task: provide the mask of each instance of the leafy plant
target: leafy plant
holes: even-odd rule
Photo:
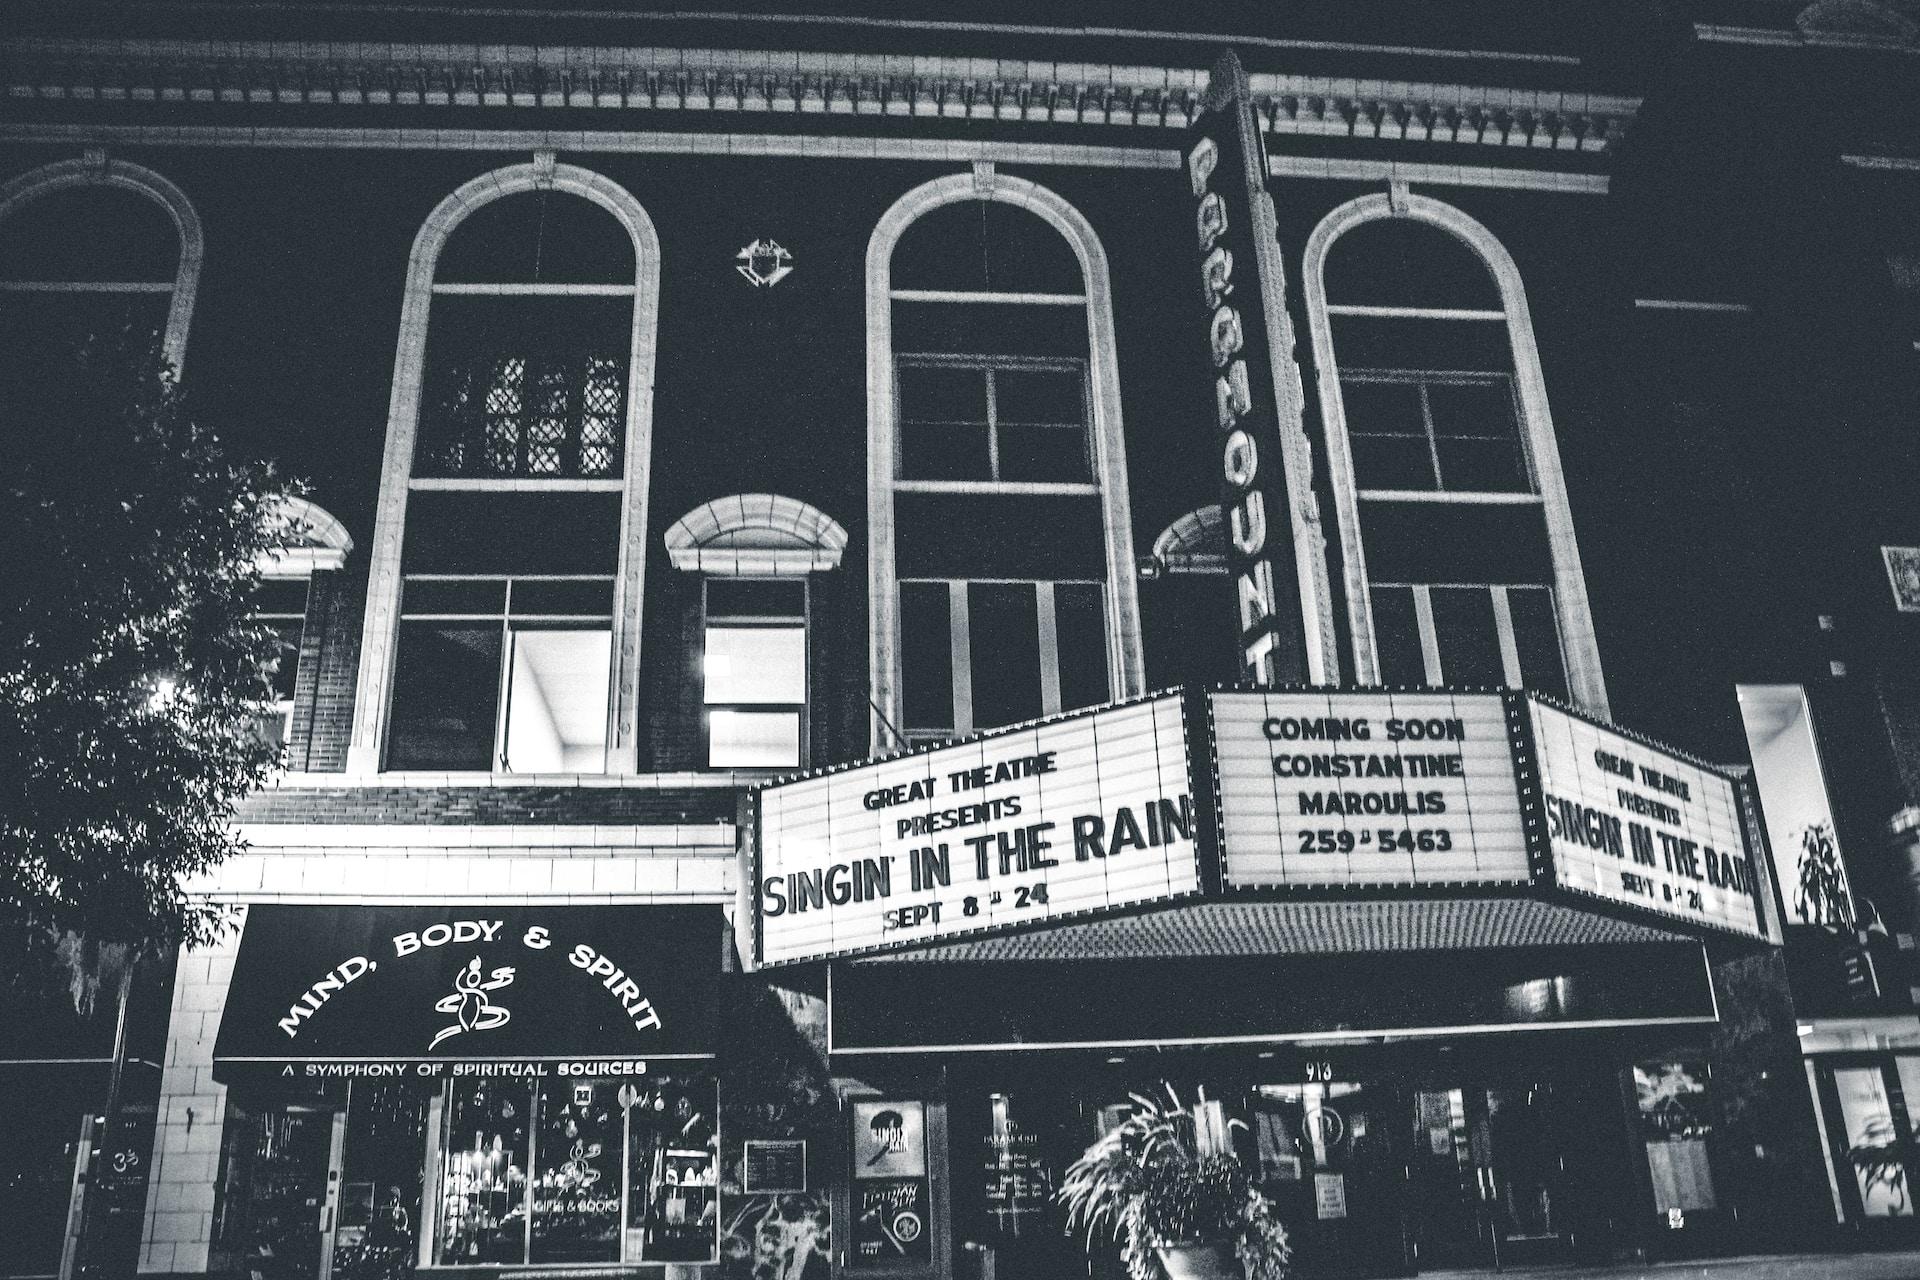
[[[1848,1155],[1860,1178],[1862,1198],[1866,1198],[1876,1186],[1884,1186],[1896,1213],[1906,1206],[1908,1194],[1906,1168],[1913,1144],[1900,1139],[1890,1117],[1877,1116],[1867,1122],[1861,1134],[1861,1141],[1849,1150]]]
[[[1249,1280],[1285,1280],[1291,1254],[1285,1230],[1267,1197],[1258,1190],[1244,1166],[1232,1156],[1201,1152],[1193,1117],[1169,1088],[1167,1104],[1135,1093],[1133,1113],[1090,1146],[1068,1169],[1056,1197],[1067,1208],[1070,1231],[1084,1232],[1089,1249],[1100,1238],[1117,1240],[1132,1280],[1156,1280],[1160,1270],[1155,1250],[1193,1242],[1231,1244]]]

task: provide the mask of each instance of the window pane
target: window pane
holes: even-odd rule
[[[1420,687],[1427,684],[1412,588],[1405,586],[1373,587],[1371,597],[1380,682],[1386,685]]]
[[[803,704],[806,699],[805,666],[806,647],[804,627],[731,627],[711,625],[707,628],[704,659],[706,703],[710,705],[773,704]]]
[[[1342,400],[1349,432],[1375,434],[1396,434],[1424,436],[1426,430],[1417,380],[1394,381],[1343,377],[1341,383]]]
[[[1506,684],[1490,590],[1477,587],[1432,587],[1430,594],[1435,628],[1444,682],[1450,685],[1499,686]]]
[[[921,366],[902,363],[896,371],[901,420],[910,420],[984,423],[987,419],[987,375],[984,369],[953,366]]]
[[[1086,432],[1079,424],[1063,425],[1003,425],[1000,429],[1000,472],[998,478],[1003,480],[1063,483],[1088,483],[1092,478],[1088,461]]]
[[[1564,700],[1569,696],[1562,651],[1559,640],[1551,590],[1543,587],[1509,587],[1507,593],[1509,611],[1524,684],[1529,688]]]
[[[1053,588],[1062,711],[1104,704],[1111,699],[1107,662],[1107,639],[1102,586],[1089,583],[1056,583]]]
[[[492,763],[503,636],[499,627],[402,622],[396,660],[387,765],[390,769],[490,770]]]
[[[1440,457],[1441,489],[1450,492],[1522,493],[1532,491],[1516,442],[1511,440],[1442,439],[1435,443]]]
[[[1035,589],[1032,583],[970,583],[968,591],[974,729],[998,727],[1038,717],[1042,712]]]
[[[587,581],[518,581],[513,582],[511,601],[512,614],[523,617],[563,615],[611,616],[613,604],[613,584],[611,580]]]
[[[796,711],[746,711],[715,709],[709,713],[709,766],[715,768],[794,768],[800,764],[800,713]]]
[[[446,1108],[437,1232],[440,1264],[524,1263],[528,1119],[532,1092],[525,1081],[454,1081]]]
[[[562,1078],[542,1081],[536,1143],[529,1261],[536,1263],[620,1261],[621,1168],[623,1156],[623,1115],[614,1080],[579,1081]]]
[[[255,611],[261,615],[286,615],[294,617],[304,616],[309,592],[309,580],[303,577],[294,579],[263,579],[255,596]]]
[[[1426,388],[1441,460],[1442,488],[1454,491],[1525,492],[1531,488],[1520,443],[1511,384],[1503,379],[1494,382],[1430,383]]]
[[[599,773],[603,771],[612,637],[609,630],[560,629],[514,631],[503,768],[515,772]]]
[[[803,618],[805,613],[805,582],[799,578],[778,580],[742,578],[708,578],[705,585],[707,614],[709,618],[729,617]]]
[[[1035,369],[999,368],[994,373],[995,410],[997,421],[1028,423],[1079,423],[1084,421],[1083,378],[1081,370],[1076,367],[1067,369]]]
[[[954,723],[952,696],[952,655],[948,585],[943,582],[904,582],[900,584],[902,703],[904,724],[895,726],[904,732],[923,729],[950,730]]]
[[[505,579],[443,581],[407,578],[403,591],[403,611],[410,615],[452,614],[498,616],[505,612]]]
[[[905,421],[900,426],[900,477],[913,480],[987,480],[993,478],[989,445],[989,428],[981,423]]]
[[[289,701],[293,698],[303,626],[299,620],[263,620],[263,625],[275,635],[276,653],[271,682],[274,698]]]
[[[1428,440],[1423,436],[1382,436],[1356,434],[1349,437],[1357,487],[1364,490],[1400,490],[1433,491],[1436,487],[1432,456]]]

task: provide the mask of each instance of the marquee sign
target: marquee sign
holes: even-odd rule
[[[1194,893],[1199,883],[1186,727],[1180,696],[1167,695],[984,736],[961,744],[766,787],[759,792],[751,883],[759,959],[774,964],[940,940],[988,929],[1034,924]]]
[[[1531,729],[1539,767],[1541,808],[1557,888],[1682,921],[1759,937],[1767,935],[1756,894],[1759,888],[1745,837],[1739,797],[1732,779],[1677,755],[1530,698]]]
[[[240,1072],[294,1079],[576,1074],[644,1075],[648,1059],[706,1056],[712,1052],[712,994],[723,949],[721,912],[712,907],[328,907],[261,904],[250,908],[215,1046],[216,1072],[225,1080]]]
[[[1210,693],[1217,765],[1223,878],[1229,886],[1393,886],[1527,883],[1529,863],[1505,704],[1500,694],[1409,692],[1273,692]]]
[[[908,947],[1170,901],[1204,893],[1484,889],[1585,897],[1681,926],[1769,937],[1736,783],[1711,768],[1523,693],[1488,691],[1242,688],[1174,693],[984,736],[961,744],[767,786],[756,793],[746,870],[759,963],[779,964]]]

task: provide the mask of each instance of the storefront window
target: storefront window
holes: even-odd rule
[[[441,1265],[678,1262],[708,1262],[717,1259],[717,1090],[711,1076],[455,1081],[446,1087],[435,1251]]]
[[[1704,1064],[1663,1062],[1639,1064],[1634,1069],[1640,1123],[1654,1190],[1655,1210],[1676,1227],[1684,1224],[1684,1214],[1715,1209],[1717,1203],[1708,1155],[1708,1136],[1713,1128],[1706,1110],[1707,1070]]]
[[[481,1081],[450,1086],[442,1148],[438,1250],[440,1264],[453,1265],[525,1261],[526,1244],[525,1198],[528,1155],[530,1089],[526,1081]]]
[[[1901,1140],[1892,1115],[1892,1103],[1880,1066],[1836,1068],[1832,1073],[1845,1131],[1848,1157],[1856,1180],[1864,1217],[1905,1217],[1914,1214]]]

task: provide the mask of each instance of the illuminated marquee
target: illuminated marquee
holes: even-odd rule
[[[990,928],[1042,922],[1187,894],[1198,888],[1194,814],[1183,712],[1179,696],[1165,696],[978,738],[963,744],[765,788],[760,792],[753,893],[761,960],[775,963],[896,945],[923,943]]]
[[[1526,883],[1530,869],[1506,713],[1502,695],[1394,692],[1223,692],[1210,694],[1218,764],[1223,876],[1230,886],[1386,886]]]

